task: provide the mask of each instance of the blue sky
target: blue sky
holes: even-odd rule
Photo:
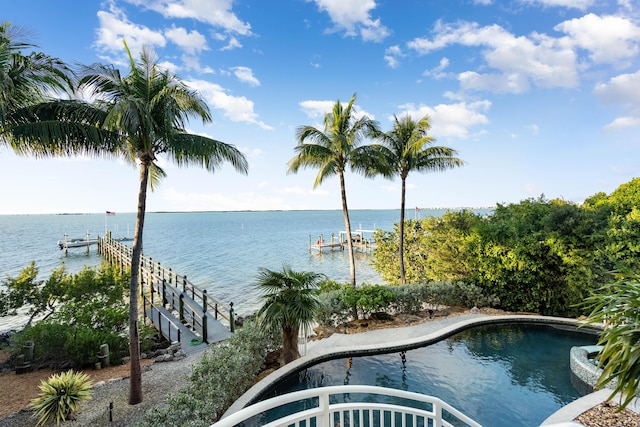
[[[379,121],[383,130],[390,130],[392,115],[430,116],[436,143],[457,149],[466,166],[445,172],[408,175],[407,207],[491,206],[541,196],[579,202],[601,190],[608,193],[640,173],[640,4],[631,0],[447,0],[112,0],[103,2],[68,0],[26,0],[4,3],[0,18],[30,30],[29,38],[42,51],[72,64],[107,63],[125,65],[123,38],[135,53],[145,44],[153,46],[163,64],[204,95],[214,118],[212,125],[191,121],[187,129],[236,145],[248,158],[250,169],[247,177],[226,166],[213,175],[197,168],[180,168],[160,159],[168,175],[147,199],[147,211],[340,209],[339,183],[332,179],[313,191],[314,170],[287,175],[287,162],[294,156],[295,129],[302,125],[322,126],[322,117],[336,100],[347,101],[357,92],[357,110]],[[138,170],[117,161],[82,158],[38,160],[18,157],[5,147],[0,149],[0,214],[123,211],[137,210]],[[346,182],[350,209],[391,209],[400,207],[400,182],[378,178],[371,181],[348,172]]]

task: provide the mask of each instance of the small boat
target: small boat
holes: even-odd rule
[[[63,238],[57,242],[59,249],[64,250],[71,248],[75,248],[84,247],[88,248],[90,245],[99,243],[97,238],[93,239],[90,238],[90,234],[88,232],[84,238],[74,238],[70,239],[66,233]]]

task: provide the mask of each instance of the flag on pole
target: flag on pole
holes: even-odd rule
[[[420,212],[420,208],[418,207],[415,208],[417,214],[418,213]]]
[[[110,211],[106,211],[106,216],[114,216],[117,214],[114,212]]]

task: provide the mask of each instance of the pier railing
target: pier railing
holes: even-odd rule
[[[209,325],[208,316],[225,325],[233,333],[235,326],[233,302],[229,308],[209,295],[206,289],[202,290],[188,280],[187,275],[180,275],[149,257],[142,255],[140,262],[140,290],[145,306],[144,312],[146,316],[148,307],[154,323],[162,330],[162,318],[170,319],[156,307],[160,306],[171,312],[176,313],[179,322],[187,325],[207,342]],[[118,265],[122,269],[131,268],[132,248],[108,236],[100,238],[98,244],[98,250],[107,261],[114,265]],[[179,334],[179,328],[173,326],[167,326],[165,334]],[[166,337],[170,340],[174,337]]]

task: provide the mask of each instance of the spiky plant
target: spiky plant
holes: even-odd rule
[[[78,407],[80,402],[90,399],[93,392],[93,383],[88,375],[70,370],[62,373],[53,375],[47,380],[42,380],[39,386],[41,392],[39,396],[31,401],[31,407],[35,409],[34,417],[39,417],[37,426],[45,425],[50,422],[55,422],[58,426],[61,421],[65,421]]]

